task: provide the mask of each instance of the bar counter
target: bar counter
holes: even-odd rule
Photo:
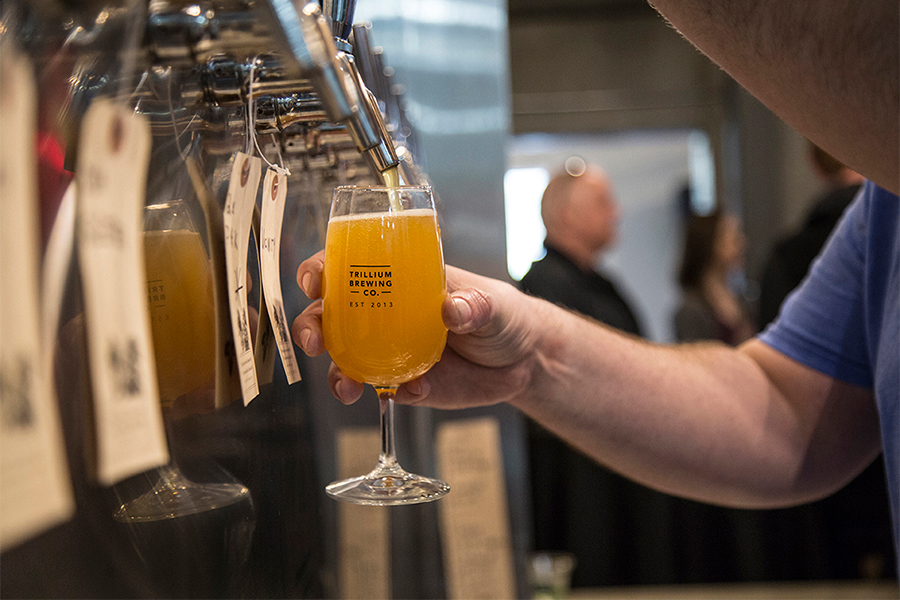
[[[751,600],[875,600],[900,598],[900,587],[895,580],[879,581],[791,582],[774,582],[743,584],[726,584],[639,586],[630,586],[595,588],[573,588],[568,596],[569,600]]]

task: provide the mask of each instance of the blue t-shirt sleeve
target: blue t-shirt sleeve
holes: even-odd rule
[[[865,292],[865,265],[866,239],[869,226],[871,186],[866,184],[847,210],[803,282],[786,300],[782,306],[778,319],[760,335],[761,341],[796,361],[837,379],[859,386],[872,388],[873,376],[866,337]]]

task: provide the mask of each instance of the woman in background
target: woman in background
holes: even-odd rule
[[[683,291],[682,303],[674,316],[677,341],[716,340],[735,346],[748,339],[756,332],[746,305],[730,284],[729,279],[732,274],[738,272],[743,266],[745,240],[738,221],[734,216],[717,211],[705,216],[692,215],[688,218],[685,228],[684,250],[679,275],[679,282]]]

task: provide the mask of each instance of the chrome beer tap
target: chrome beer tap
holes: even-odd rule
[[[373,46],[371,40],[371,23],[353,24],[352,43],[355,50],[354,54],[363,83],[374,91],[380,108],[386,117],[385,122],[389,133],[394,142],[397,155],[400,161],[399,167],[403,180],[412,184],[429,184],[428,179],[417,166],[421,162],[417,156],[413,131],[400,100],[400,96],[383,61],[382,48]]]
[[[350,40],[353,29],[353,16],[356,0],[324,0],[324,8],[331,18],[334,41],[339,53],[339,59],[349,74],[352,84],[360,101],[360,107],[365,114],[363,119],[374,129],[373,133],[377,140],[375,145],[369,147],[365,157],[372,168],[381,172],[400,163],[395,147],[376,98],[366,85],[359,71]]]
[[[298,10],[290,0],[263,0],[255,6],[269,27],[272,36],[287,58],[280,69],[274,68],[275,77],[268,79],[264,76],[246,93],[256,99],[258,108],[257,120],[262,126],[281,130],[297,122],[311,123],[319,116],[308,91],[313,91],[330,121],[343,124],[359,151],[365,158],[376,176],[399,163],[394,147],[375,99],[362,82],[353,64],[349,43],[344,37],[344,30],[349,31],[353,7],[352,3],[334,5],[338,18],[332,20],[333,28],[342,27],[336,36],[329,30],[328,23],[316,2],[310,2]],[[299,78],[308,79],[313,90],[304,90],[302,86],[295,86],[293,90],[286,90],[286,83]]]

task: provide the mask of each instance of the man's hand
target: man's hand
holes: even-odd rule
[[[538,301],[523,295],[510,285],[447,266],[448,295],[442,306],[442,318],[449,331],[447,346],[441,359],[428,373],[401,386],[394,401],[399,403],[448,408],[461,408],[487,405],[509,400],[526,391],[529,383],[537,332],[533,322],[536,312],[531,310]],[[316,356],[325,351],[322,330],[322,273],[324,269],[324,252],[320,252],[300,264],[297,274],[298,284],[307,296],[314,301],[294,321],[291,332],[294,340],[309,356]],[[329,370],[329,383],[332,393],[346,405],[354,402],[362,395],[363,385],[345,376],[333,363]]]

